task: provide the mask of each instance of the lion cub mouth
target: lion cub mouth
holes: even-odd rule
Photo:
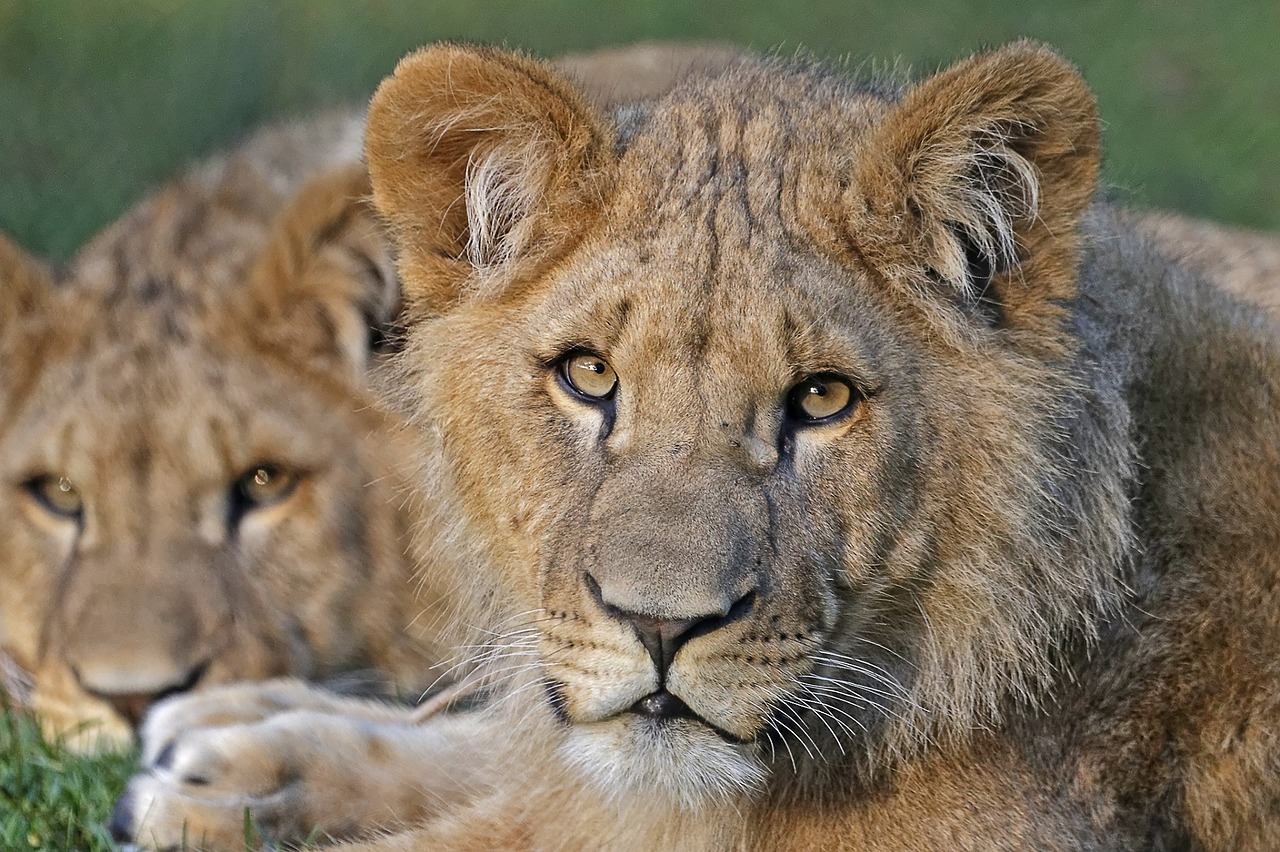
[[[739,737],[703,717],[678,696],[662,686],[611,715],[588,720],[571,721],[562,752],[571,765],[605,789],[618,795],[663,793],[691,808],[709,800],[719,800],[759,788],[768,772],[759,759],[756,740]]]
[[[680,719],[686,724],[693,724],[711,731],[724,740],[736,744],[746,744],[751,741],[724,730],[695,712],[680,698],[664,688],[647,695],[633,704],[626,712],[650,720],[649,724],[660,729],[662,726],[676,723]]]
[[[663,688],[642,698],[629,708],[628,712],[657,719],[671,719],[680,718],[701,719],[688,706],[683,700]]]

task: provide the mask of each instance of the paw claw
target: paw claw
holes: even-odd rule
[[[118,843],[130,843],[133,839],[131,828],[133,824],[133,807],[132,798],[126,790],[117,801],[114,807],[107,827],[111,838]]]
[[[153,760],[149,764],[151,768],[167,770],[172,768],[177,743],[177,739],[171,739],[165,743]]]

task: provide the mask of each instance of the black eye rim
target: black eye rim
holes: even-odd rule
[[[80,521],[83,516],[83,497],[74,511],[68,511],[53,504],[44,493],[43,486],[63,479],[63,475],[43,473],[27,477],[22,483],[21,487],[41,508],[53,515],[69,520]]]
[[[554,361],[554,370],[557,380],[562,388],[575,399],[596,407],[606,407],[612,404],[617,395],[619,383],[615,370],[615,380],[613,386],[607,395],[600,396],[591,396],[577,388],[569,377],[568,372],[568,365],[573,359],[583,356],[589,356],[599,359],[613,369],[612,365],[608,359],[591,349],[579,347],[569,350]]]
[[[304,476],[304,471],[275,461],[263,461],[248,466],[233,481],[231,488],[234,501],[239,504],[242,510],[239,514],[243,515],[251,511],[279,504],[293,495]],[[291,481],[281,492],[265,500],[258,499],[247,489],[247,482],[262,469],[289,476]]]
[[[786,395],[785,410],[788,419],[798,427],[822,426],[836,423],[845,419],[853,414],[867,397],[856,382],[844,375],[833,371],[821,371],[808,374],[792,384]],[[821,418],[814,418],[804,411],[800,401],[801,394],[807,385],[817,382],[843,384],[849,391],[849,398],[846,404],[838,411]]]

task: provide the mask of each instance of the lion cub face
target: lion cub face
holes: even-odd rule
[[[363,386],[368,332],[361,314],[387,287],[376,266],[348,255],[383,257],[380,238],[358,200],[368,190],[361,169],[317,179],[273,225],[207,188],[168,189],[87,248],[56,285],[11,251],[0,298],[10,308],[0,325],[7,365],[0,389],[0,529],[6,551],[0,558],[0,645],[12,676],[5,690],[25,698],[54,732],[81,733],[84,744],[127,737],[151,703],[167,695],[230,680],[288,674],[316,676],[387,663],[377,634],[398,635],[380,623],[405,580],[379,436],[386,429]]]
[[[1087,632],[1115,594],[1114,569],[1125,538],[1122,469],[1083,472],[1071,463],[1074,441],[1092,439],[1097,414],[1075,390],[1074,351],[1059,305],[1074,296],[1075,226],[1096,181],[1097,129],[1092,99],[1076,72],[1049,51],[1021,45],[963,63],[902,95],[804,68],[748,63],[717,79],[687,84],[654,105],[602,117],[553,71],[515,56],[457,47],[431,48],[408,58],[374,98],[366,147],[377,203],[396,230],[412,328],[399,379],[419,421],[428,465],[450,472],[473,535],[488,543],[496,575],[475,577],[478,605],[512,649],[531,650],[536,693],[567,727],[566,757],[610,790],[665,790],[685,802],[759,787],[771,775],[810,777],[836,766],[860,767],[998,716],[1002,702],[1030,696],[1052,674],[1051,649],[1064,635]]]
[[[569,472],[541,521],[537,582],[542,618],[538,646],[551,703],[575,728],[575,759],[623,778],[645,774],[648,788],[693,771],[726,790],[758,781],[757,752],[766,729],[793,730],[811,750],[818,747],[800,728],[813,711],[841,738],[852,738],[907,694],[904,673],[887,664],[879,615],[870,607],[843,608],[842,596],[876,600],[890,580],[867,567],[882,561],[880,532],[898,525],[913,492],[882,499],[882,484],[903,476],[921,422],[896,401],[920,390],[901,380],[886,398],[894,371],[909,375],[901,341],[874,330],[890,316],[880,300],[831,298],[850,276],[818,259],[792,258],[774,239],[734,245],[732,231],[748,232],[748,210],[698,206],[697,197],[680,198],[681,217],[656,209],[638,195],[622,200],[617,215],[626,231],[651,235],[626,246],[586,247],[553,274],[546,294],[525,300],[502,337],[529,341],[520,361],[505,361],[512,374],[530,377],[520,392],[526,412],[544,433],[547,471]],[[690,234],[681,216],[716,217],[719,233]],[[872,632],[853,644],[837,641],[836,631],[865,623]],[[592,281],[597,294],[583,295],[582,281]],[[854,677],[830,678],[833,667]],[[506,346],[485,352],[496,361]],[[845,558],[857,569],[840,572]]]

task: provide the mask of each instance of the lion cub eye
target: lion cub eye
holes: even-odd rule
[[[262,464],[253,467],[243,474],[236,482],[235,489],[237,496],[245,502],[247,510],[277,503],[291,494],[299,479],[298,474],[275,464]]]
[[[83,509],[83,502],[79,491],[66,476],[43,475],[30,480],[25,486],[27,490],[43,508],[54,514],[65,518],[74,519],[79,517]]]
[[[809,376],[794,386],[788,394],[787,409],[789,416],[805,425],[825,423],[839,418],[851,412],[858,402],[859,396],[848,380],[832,373],[821,373]]]
[[[597,402],[606,401],[612,398],[618,385],[617,375],[611,366],[601,357],[588,352],[571,353],[561,360],[558,369],[560,377],[569,389],[588,402]]]

